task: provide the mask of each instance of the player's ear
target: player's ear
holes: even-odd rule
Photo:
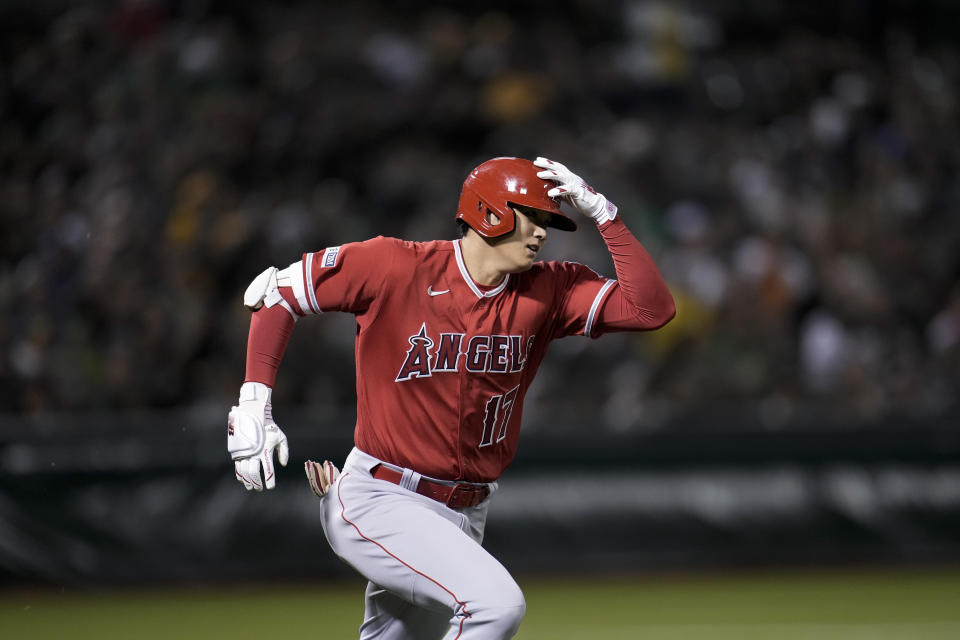
[[[488,208],[487,210],[486,217],[488,224],[495,226],[500,224],[501,218],[493,211]]]

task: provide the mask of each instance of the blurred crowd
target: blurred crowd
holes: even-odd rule
[[[382,234],[417,240],[456,237],[453,217],[462,181],[472,167],[493,155],[547,156],[567,164],[609,197],[659,263],[679,302],[677,319],[658,333],[560,341],[549,355],[526,409],[531,428],[559,428],[552,415],[612,430],[725,427],[733,420],[763,428],[927,424],[957,416],[960,405],[960,46],[931,11],[930,24],[901,24],[879,11],[900,3],[853,3],[830,29],[795,14],[804,3],[770,2],[749,15],[734,2],[572,1],[559,6],[520,2],[446,5],[360,1],[339,3],[128,0],[81,5],[15,2],[0,11],[0,305],[0,410],[13,413],[233,403],[242,378],[248,313],[240,304],[245,285],[267,265],[286,266],[307,251]],[[334,316],[300,322],[279,378],[274,404],[347,408],[353,405],[353,319]],[[577,234],[550,234],[551,257],[573,258],[613,275],[600,237],[584,223]]]

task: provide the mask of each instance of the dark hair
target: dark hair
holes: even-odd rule
[[[462,239],[466,236],[469,225],[465,221],[461,219],[457,219],[456,222],[458,233],[458,237]]]

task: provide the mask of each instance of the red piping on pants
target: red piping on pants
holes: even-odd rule
[[[460,608],[463,614],[461,618],[459,630],[457,635],[454,640],[460,637],[466,619],[473,616],[466,609],[466,604],[459,599],[453,592],[431,577],[416,569],[390,551],[383,545],[367,536],[363,533],[355,523],[346,518],[345,513],[345,506],[340,493],[341,483],[351,473],[347,472],[341,478],[341,482],[337,486],[338,501],[341,503],[341,518],[348,524],[353,527],[361,538],[376,545],[380,548],[388,555],[415,573],[428,580],[436,585],[451,596]]]

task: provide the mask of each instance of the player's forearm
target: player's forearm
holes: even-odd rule
[[[607,303],[605,311],[618,317],[610,317],[611,321],[620,322],[626,319],[619,317],[632,315],[643,325],[637,328],[649,329],[656,328],[665,324],[674,317],[676,311],[673,296],[652,258],[619,217],[600,226],[600,232],[612,256],[619,286],[620,301],[615,294]]]
[[[271,307],[263,307],[252,314],[247,345],[245,382],[260,382],[272,388],[274,385],[279,366],[288,344],[295,324],[294,320],[288,311],[279,305]]]

